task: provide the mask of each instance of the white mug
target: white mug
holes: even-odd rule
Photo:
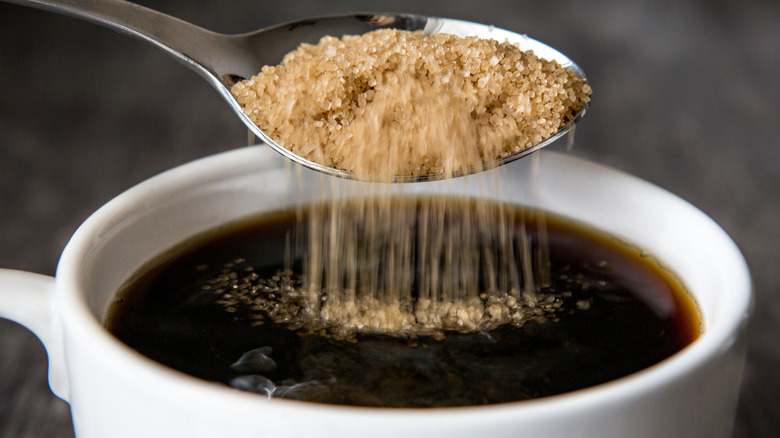
[[[41,339],[49,355],[49,384],[55,394],[70,403],[76,435],[80,438],[163,437],[450,437],[686,437],[728,437],[732,431],[745,354],[745,327],[752,300],[752,286],[745,260],[735,244],[717,224],[696,208],[662,189],[621,172],[563,154],[542,152],[536,168],[533,159],[524,159],[496,171],[512,190],[500,195],[516,203],[538,207],[609,232],[650,252],[677,275],[698,303],[704,324],[703,333],[694,343],[669,358],[640,372],[589,388],[540,399],[477,407],[418,409],[357,408],[266,398],[191,377],[150,360],[114,338],[101,324],[118,288],[138,269],[159,254],[194,235],[232,220],[309,201],[316,195],[298,189],[316,184],[319,176],[304,170],[300,180],[280,156],[266,147],[249,147],[205,158],[161,174],[125,192],[97,211],[78,229],[62,254],[55,278],[11,270],[0,270],[0,315],[25,325]],[[470,190],[467,177],[450,182],[408,184],[404,190],[425,192],[445,186],[453,190]]]

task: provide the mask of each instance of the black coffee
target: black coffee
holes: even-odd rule
[[[642,370],[678,352],[699,336],[700,318],[693,302],[675,278],[644,253],[608,236],[559,218],[516,209],[509,212],[516,227],[524,226],[532,251],[548,250],[547,281],[535,281],[538,309],[525,324],[504,324],[485,332],[389,335],[360,333],[345,338],[284,323],[287,301],[279,296],[298,293],[306,230],[298,225],[307,212],[280,212],[230,226],[197,238],[177,248],[140,273],[118,295],[107,320],[107,328],[122,341],[152,359],[193,376],[269,396],[336,404],[393,407],[433,407],[492,404],[550,396],[599,384]],[[451,204],[449,221],[468,217],[469,202]],[[399,201],[398,212],[416,215],[420,205],[410,201]],[[481,234],[488,243],[501,240]]]

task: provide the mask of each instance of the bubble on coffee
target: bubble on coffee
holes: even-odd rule
[[[276,367],[276,363],[270,356],[273,350],[273,348],[269,346],[264,346],[259,348],[250,350],[242,355],[236,362],[231,365],[231,370],[232,370],[238,373],[265,373],[272,372]]]
[[[242,375],[232,379],[230,382],[230,386],[237,389],[252,392],[264,394],[271,397],[277,388],[271,380],[261,375]]]

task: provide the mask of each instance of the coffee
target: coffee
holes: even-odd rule
[[[650,256],[610,236],[559,217],[514,207],[506,209],[515,227],[523,227],[532,253],[545,252],[545,275],[533,282],[535,300],[514,307],[528,317],[518,323],[504,323],[486,330],[403,333],[398,334],[352,331],[350,337],[340,337],[301,318],[302,264],[307,228],[299,226],[309,209],[271,213],[204,234],[170,251],[136,274],[118,294],[105,323],[111,332],[129,346],[165,365],[197,377],[269,396],[336,404],[391,407],[435,407],[491,404],[550,396],[592,386],[634,373],[669,357],[692,342],[700,333],[700,319],[695,305],[680,283]],[[471,202],[448,202],[450,221],[469,221]],[[419,200],[395,199],[398,214],[417,217],[420,207]],[[490,242],[501,241],[488,230],[478,235]],[[487,275],[479,275],[480,286],[488,282]],[[487,304],[490,293],[479,294]]]

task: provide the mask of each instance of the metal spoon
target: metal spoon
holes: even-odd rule
[[[446,33],[462,36],[474,36],[512,42],[524,50],[533,50],[536,55],[547,60],[554,60],[585,79],[582,69],[560,52],[540,42],[523,35],[486,25],[458,20],[409,14],[371,13],[336,15],[304,19],[274,26],[246,34],[228,35],[212,32],[184,21],[139,5],[119,0],[6,0],[14,3],[44,9],[94,22],[149,42],[196,71],[213,86],[254,134],[284,156],[309,168],[340,177],[366,179],[365,177],[315,163],[299,157],[270,138],[248,118],[230,92],[231,87],[237,82],[255,75],[266,65],[277,65],[284,55],[304,42],[315,43],[323,36],[330,35],[361,34],[381,28],[394,28],[404,30],[422,30],[427,34]],[[586,112],[587,105],[570,122],[554,135],[531,147],[499,160],[495,165],[502,165],[523,157],[554,142],[570,131]],[[422,175],[391,177],[392,182],[412,182],[439,179],[445,174]],[[456,176],[477,172],[483,167],[458,172]]]

